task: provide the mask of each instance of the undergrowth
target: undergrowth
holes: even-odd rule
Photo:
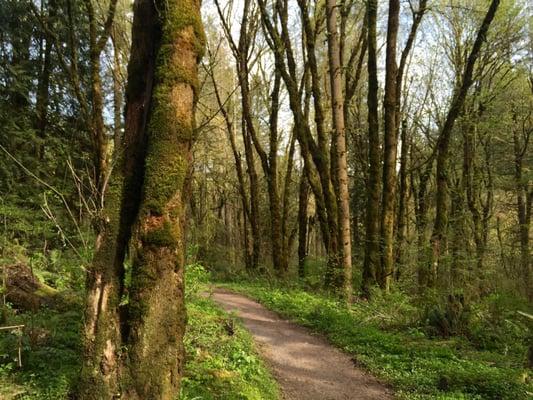
[[[532,398],[533,384],[530,371],[523,367],[524,344],[516,342],[497,345],[488,332],[480,333],[480,322],[474,320],[475,334],[486,337],[490,345],[481,349],[476,341],[464,336],[434,337],[419,323],[424,312],[422,308],[412,304],[405,295],[397,293],[386,299],[378,296],[371,302],[363,301],[355,303],[349,311],[336,300],[324,294],[310,293],[299,287],[284,287],[264,281],[242,281],[222,285],[255,298],[270,309],[280,314],[327,336],[329,341],[354,356],[356,363],[367,369],[384,381],[392,385],[400,399],[442,399],[524,400]]]
[[[277,386],[256,353],[250,336],[232,316],[225,313],[210,300],[201,296],[207,275],[200,265],[187,266],[187,289],[186,293],[188,317],[188,323],[185,337],[186,363],[180,400],[274,400],[278,398]],[[25,324],[25,329],[21,337],[22,345],[22,368],[17,367],[17,353],[19,338],[17,331],[0,331],[0,400],[65,400],[70,398],[75,389],[81,365],[81,344],[80,333],[82,321],[82,306],[64,311],[41,309],[35,313],[20,313],[10,312],[6,325]]]

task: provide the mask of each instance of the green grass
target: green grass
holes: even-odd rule
[[[35,314],[27,313],[13,316],[9,319],[8,324],[22,324],[26,326],[22,339],[23,348],[22,357],[23,368],[19,369],[16,364],[16,357],[18,337],[15,333],[0,332],[0,385],[3,387],[0,398],[5,399],[30,400],[52,400],[67,399],[69,392],[79,373],[81,345],[79,333],[81,328],[81,307],[74,308],[65,312],[43,309]]]
[[[185,375],[183,379],[182,400],[200,399],[205,400],[274,400],[279,398],[277,385],[255,351],[250,334],[232,316],[225,313],[209,299],[197,298],[188,303],[188,315],[189,319],[185,343],[186,351],[188,356]]]
[[[356,303],[350,311],[335,300],[324,295],[309,293],[299,288],[282,288],[268,285],[263,282],[241,282],[222,285],[229,288],[253,297],[270,309],[290,319],[325,335],[331,343],[353,355],[358,364],[393,386],[399,399],[493,399],[524,400],[532,398],[533,384],[523,382],[532,373],[521,368],[521,358],[513,354],[506,354],[500,350],[496,351],[478,350],[464,338],[458,337],[450,339],[431,339],[420,329],[416,328],[395,317],[402,314],[408,320],[415,310],[413,306],[396,301],[383,302],[384,311],[368,302]],[[397,311],[389,307],[397,307]]]

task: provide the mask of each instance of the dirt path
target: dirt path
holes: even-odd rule
[[[390,390],[367,373],[355,367],[351,357],[333,347],[321,338],[313,335],[306,329],[282,319],[276,314],[266,309],[261,305],[245,296],[217,288],[211,297],[227,311],[234,311],[254,337],[264,358],[270,366],[282,390],[284,399],[289,400],[338,400],[343,399],[371,400],[385,400],[393,398]]]

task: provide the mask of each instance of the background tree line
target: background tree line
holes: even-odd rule
[[[347,288],[353,283],[353,288],[367,296],[375,285],[388,292],[395,285],[415,292],[437,287],[447,293],[465,290],[475,298],[503,288],[531,296],[530,230],[531,198],[531,151],[528,147],[531,128],[531,10],[522,2],[391,2],[387,5],[344,1],[334,6],[319,2],[249,1],[224,4],[216,2],[208,10],[209,50],[203,65],[205,77],[200,110],[203,129],[211,133],[199,136],[198,156],[190,206],[196,257],[212,265],[270,269],[279,276],[296,273],[295,265],[303,278],[309,269],[323,265],[320,281],[328,288]],[[337,143],[342,130],[347,138],[347,194],[342,189],[342,146]],[[344,245],[350,242],[352,266],[342,257]],[[340,55],[339,68],[328,52]],[[350,212],[341,211],[348,196]]]

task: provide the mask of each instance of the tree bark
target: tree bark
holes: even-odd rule
[[[194,137],[194,111],[199,89],[197,63],[202,54],[205,42],[200,12],[200,3],[195,0],[161,0],[153,6],[158,11],[161,31],[161,41],[157,57],[150,115],[146,131],[147,145],[142,196],[136,225],[139,230],[133,260],[125,344],[127,348],[127,376],[122,380],[127,383],[123,398],[136,400],[147,399],[172,400],[178,395],[184,360],[182,339],[185,327],[184,291],[185,243],[185,204],[187,200],[187,179],[190,167],[192,142]]]
[[[298,219],[298,275],[301,279],[305,277],[305,268],[308,251],[308,214],[309,188],[305,174],[302,170],[299,187],[299,196]]]
[[[154,64],[158,40],[157,16],[150,0],[142,0],[135,3],[131,54],[128,69],[128,81],[124,138],[118,151],[117,164],[113,171],[106,193],[104,206],[101,212],[100,226],[92,264],[87,273],[84,336],[84,354],[78,396],[79,400],[97,400],[107,398],[112,398],[121,392],[121,369],[119,354],[122,350],[123,326],[119,305],[124,291],[124,270],[123,265],[127,247],[140,198],[145,139],[145,132],[150,105],[155,66]]]
[[[48,121],[49,90],[50,82],[50,77],[52,65],[52,39],[48,33],[44,32],[45,45],[42,60],[42,65],[39,78],[36,100],[36,110],[37,116],[36,127],[37,133],[42,142],[38,148],[38,154],[40,159],[43,160],[45,152],[46,132]],[[53,23],[56,16],[56,4],[55,0],[50,0],[48,3],[48,17],[49,23]]]
[[[386,52],[385,92],[384,99],[384,147],[381,216],[380,233],[381,263],[378,275],[379,286],[387,293],[390,288],[390,283],[394,268],[394,226],[396,191],[396,168],[397,146],[397,129],[396,125],[399,109],[397,90],[398,68],[396,58],[397,34],[398,36],[400,4],[399,0],[389,0]]]
[[[403,254],[407,235],[407,221],[408,203],[407,205],[408,187],[407,174],[410,145],[410,139],[407,126],[407,121],[403,119],[401,130],[401,150],[400,159],[399,182],[398,205],[398,211],[396,235],[396,244],[395,263],[394,276],[397,281],[400,276],[404,258]]]
[[[194,109],[198,93],[197,64],[204,42],[199,6],[195,0],[160,0],[157,4],[150,0],[138,0],[135,4],[131,56],[128,71],[124,144],[108,188],[101,230],[93,263],[88,275],[84,358],[79,393],[79,399],[109,399],[118,397],[130,400],[152,399],[172,400],[178,395],[184,357],[182,341],[185,324],[185,313],[183,300],[184,238],[184,207],[194,127]],[[123,310],[120,305],[125,288],[124,257],[129,245],[133,226],[138,227],[132,267],[132,283],[128,288],[130,301]]]
[[[367,5],[367,26],[368,38],[367,42],[368,60],[367,64],[368,72],[368,94],[367,98],[368,108],[368,174],[365,230],[366,234],[365,255],[363,267],[362,292],[366,296],[370,295],[370,287],[377,282],[377,270],[379,267],[379,203],[380,193],[379,176],[380,164],[379,148],[378,97],[377,54],[376,34],[377,16],[377,0],[368,0]]]
[[[117,0],[110,1],[104,28],[102,33],[98,36],[98,27],[96,19],[96,13],[91,0],[84,0],[87,12],[89,24],[89,57],[91,105],[91,110],[89,122],[93,149],[93,178],[97,201],[99,206],[103,203],[103,199],[108,171],[108,141],[106,135],[103,112],[104,112],[104,96],[102,91],[101,68],[101,64],[100,57],[109,37],[112,27],[116,9]]]
[[[533,302],[533,276],[530,258],[529,240],[531,220],[531,212],[533,196],[533,189],[529,188],[527,180],[523,175],[523,165],[524,157],[527,153],[531,131],[525,133],[523,142],[521,142],[519,133],[517,127],[513,131],[514,157],[514,174],[516,191],[517,207],[518,231],[520,246],[520,267],[522,271],[525,292],[529,300]]]
[[[346,145],[344,113],[344,104],[342,84],[342,68],[340,58],[340,51],[337,24],[337,9],[336,0],[328,0],[326,4],[327,14],[328,46],[328,51],[332,109],[336,156],[335,174],[338,184],[336,196],[338,211],[338,241],[341,245],[338,250],[339,254],[339,266],[343,269],[337,273],[341,276],[335,280],[339,281],[337,285],[342,291],[345,301],[349,304],[352,299],[352,269],[351,246],[350,213]]]

